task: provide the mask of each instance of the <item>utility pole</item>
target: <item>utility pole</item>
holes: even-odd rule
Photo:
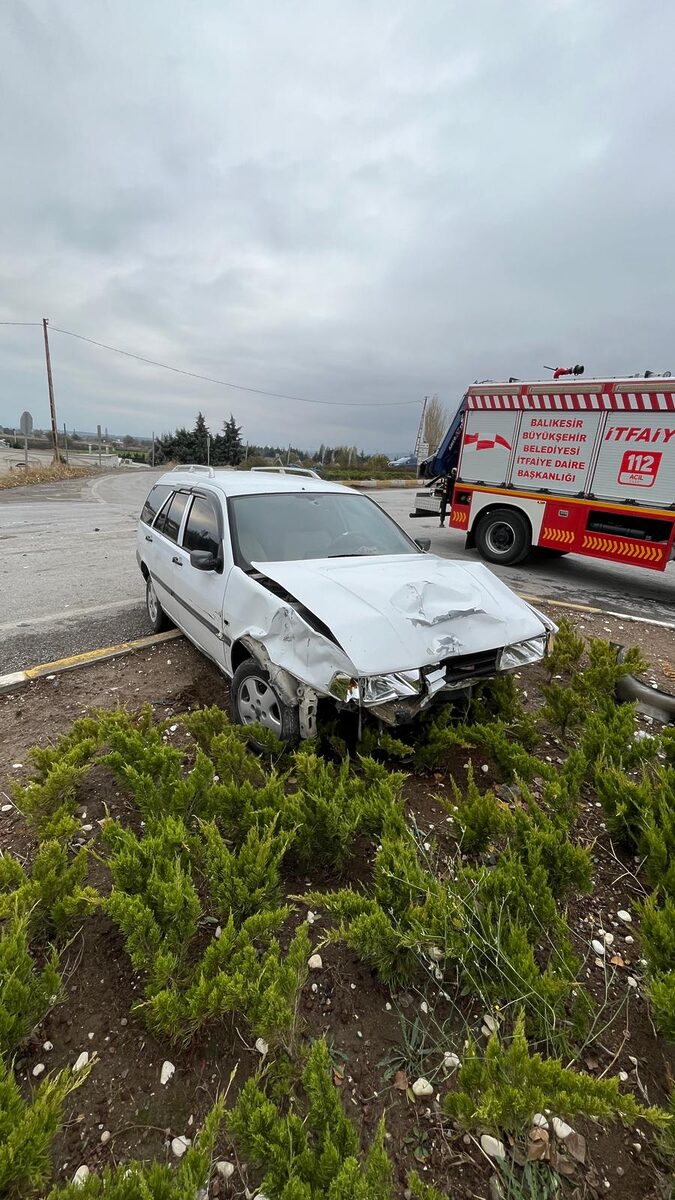
[[[51,422],[53,445],[53,461],[58,464],[59,461],[58,432],[51,365],[50,353],[47,328],[49,319],[43,318],[43,327],[45,350],[48,384]]]
[[[210,466],[210,442],[211,440],[210,433],[207,432],[206,438],[207,462],[206,466]]]
[[[66,465],[70,464],[69,463],[68,443],[67,434],[66,424],[65,421],[63,427],[64,437],[65,455],[66,461]]]
[[[152,435],[152,445],[151,460],[151,464],[154,470],[155,462],[155,434],[153,430]]]

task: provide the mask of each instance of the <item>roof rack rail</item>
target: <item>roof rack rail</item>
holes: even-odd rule
[[[315,471],[309,468],[289,466],[258,466],[250,468],[251,472],[259,472],[291,474],[301,475],[307,477],[321,479],[320,475]]]
[[[197,472],[202,471],[206,472],[210,478],[215,478],[215,472],[213,467],[202,464],[178,464],[171,470],[174,471]]]

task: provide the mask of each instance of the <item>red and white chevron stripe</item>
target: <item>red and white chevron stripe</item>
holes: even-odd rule
[[[615,393],[611,391],[599,393],[552,393],[532,395],[526,392],[517,395],[496,393],[476,394],[468,392],[468,408],[476,410],[512,410],[609,411],[675,411],[675,392],[647,393]]]

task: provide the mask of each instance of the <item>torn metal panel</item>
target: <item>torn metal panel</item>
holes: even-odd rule
[[[540,636],[551,624],[522,601],[484,565],[454,562],[427,555],[407,555],[307,560],[259,564],[260,570],[294,597],[331,630],[359,676],[399,672],[437,663],[453,655],[464,655]]]

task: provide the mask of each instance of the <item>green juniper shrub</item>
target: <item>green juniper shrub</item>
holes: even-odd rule
[[[71,860],[63,843],[56,839],[40,842],[29,877],[15,858],[7,853],[0,854],[0,918],[12,915],[27,917],[31,930],[46,929],[48,933],[62,934],[72,921],[87,916],[101,901],[96,890],[85,885],[88,857],[83,846]]]
[[[54,1188],[48,1195],[47,1200],[192,1200],[206,1194],[217,1140],[224,1118],[224,1103],[219,1099],[207,1115],[195,1143],[188,1148],[176,1167],[156,1162],[148,1164],[132,1161],[116,1167],[106,1166],[100,1174],[91,1173],[82,1183],[73,1183]]]
[[[632,778],[617,767],[610,764],[600,763],[595,771],[595,785],[598,797],[603,806],[610,830],[618,834],[627,846],[634,849],[645,859],[646,871],[650,883],[664,894],[675,895],[675,769],[668,766],[646,769],[639,780]]]
[[[643,951],[649,962],[651,971],[661,974],[675,969],[675,895],[666,895],[661,906],[657,893],[653,893],[639,908],[641,920],[641,942]]]
[[[544,778],[555,778],[554,768],[530,753],[514,736],[510,727],[500,718],[472,725],[448,724],[449,714],[442,709],[439,717],[430,723],[424,741],[419,743],[416,752],[416,763],[419,769],[432,769],[447,766],[455,756],[458,749],[479,751],[492,762],[495,771],[502,780]]]
[[[40,1192],[52,1174],[51,1145],[63,1122],[63,1106],[69,1094],[84,1082],[91,1068],[91,1063],[76,1074],[68,1068],[53,1076],[47,1076],[34,1092],[30,1100],[25,1099],[11,1071],[0,1057],[0,1195],[8,1200],[26,1200]]]
[[[535,1113],[548,1111],[571,1121],[585,1115],[605,1123],[618,1119],[633,1123],[639,1119],[663,1127],[670,1121],[665,1112],[657,1108],[643,1108],[632,1094],[621,1093],[618,1077],[598,1079],[564,1066],[559,1059],[545,1059],[538,1053],[531,1053],[525,1034],[524,1015],[517,1016],[512,1040],[507,1044],[493,1033],[482,1056],[474,1043],[470,1043],[457,1073],[456,1090],[447,1093],[442,1102],[444,1111],[462,1126],[469,1129],[478,1127],[518,1135],[526,1132]]]
[[[597,710],[589,712],[578,746],[590,765],[608,764],[630,770],[654,760],[661,745],[659,737],[638,737],[637,710],[635,705],[627,704],[620,705],[603,698]]]
[[[510,834],[514,828],[514,818],[507,804],[497,798],[492,790],[481,793],[475,781],[472,765],[469,765],[465,792],[452,780],[452,799],[442,796],[438,797],[440,803],[452,817],[454,824],[458,826],[461,832],[461,848],[464,853],[471,855],[482,854],[491,846]]]
[[[566,740],[569,733],[583,724],[586,714],[578,692],[573,687],[560,685],[554,682],[550,682],[542,687],[542,692],[545,702],[541,711],[544,718],[555,729],[559,731],[562,741]]]
[[[414,747],[389,733],[386,729],[378,727],[371,723],[364,723],[358,747],[360,755],[403,761],[411,760],[414,755]]]
[[[584,652],[585,646],[584,640],[576,634],[573,624],[566,618],[562,618],[559,623],[557,632],[550,645],[545,659],[545,663],[551,679],[555,674],[570,674],[578,669]]]
[[[269,907],[278,888],[278,867],[287,839],[271,831],[261,837],[252,832],[236,855],[229,852],[214,824],[206,824],[193,834],[179,818],[169,817],[162,822],[151,819],[143,838],[113,822],[104,828],[104,838],[111,850],[109,863],[114,885],[106,908],[124,935],[133,968],[142,975],[145,999],[139,1006],[150,1028],[175,1040],[188,1040],[204,1025],[242,1011],[256,1034],[279,1043],[294,1036],[298,991],[304,981],[311,946],[306,927],[299,927],[284,957],[276,940],[291,911],[288,907]],[[209,913],[223,920],[219,937],[212,938],[204,948],[203,928]],[[219,873],[227,858],[227,874]]]
[[[575,676],[575,683],[583,695],[598,704],[606,700],[613,702],[618,681],[628,674],[639,675],[644,673],[649,666],[638,647],[631,647],[624,652],[623,658],[619,661],[616,648],[610,642],[600,639],[591,639],[588,648],[588,662],[583,672]]]
[[[202,868],[209,882],[210,904],[218,916],[224,917],[232,913],[236,919],[242,919],[262,909],[277,906],[280,894],[280,866],[293,838],[292,833],[281,834],[276,832],[273,823],[261,832],[256,828],[250,828],[238,850],[232,850],[226,843],[214,822],[203,823],[201,830],[204,856]]]
[[[261,1192],[281,1200],[394,1200],[392,1171],[384,1143],[384,1124],[380,1122],[371,1148],[365,1156],[360,1155],[358,1133],[343,1109],[340,1093],[333,1085],[329,1052],[322,1039],[313,1043],[308,1053],[302,1079],[303,1097],[292,1098],[285,1113],[267,1097],[256,1078],[245,1083],[233,1108],[226,1117],[228,1129],[236,1144],[238,1153],[262,1173]]]
[[[6,921],[0,932],[0,1057],[10,1055],[56,1002],[61,994],[61,982],[58,953],[52,949],[41,967],[37,965],[30,951],[28,918],[24,916]]]
[[[647,989],[658,1027],[671,1042],[675,1042],[675,968],[666,972],[654,974],[650,980]]]

